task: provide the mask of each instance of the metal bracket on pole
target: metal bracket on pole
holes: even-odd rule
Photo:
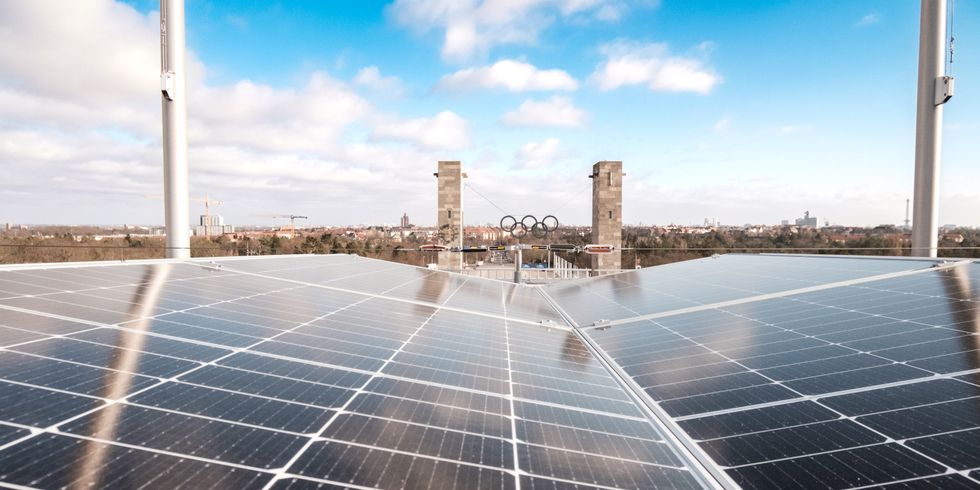
[[[175,93],[175,73],[172,71],[168,71],[164,73],[161,73],[161,91],[163,96],[169,101],[173,101]]]
[[[935,105],[939,106],[946,103],[954,94],[954,78],[950,76],[941,76],[936,79],[935,88]]]

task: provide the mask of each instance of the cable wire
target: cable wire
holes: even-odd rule
[[[954,32],[955,24],[955,0],[950,0],[949,3],[948,22],[947,23],[949,39],[947,52],[946,75],[952,77],[953,75],[953,69],[955,46],[955,36]]]
[[[556,214],[567,205],[582,194],[586,190],[592,186],[591,182],[581,189],[552,212],[552,214]]]
[[[498,210],[506,215],[512,214],[503,209],[487,197],[474,187],[469,184],[465,184],[466,187],[473,191],[489,203]]]

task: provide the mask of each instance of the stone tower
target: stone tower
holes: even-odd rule
[[[437,221],[438,235],[437,243],[451,247],[462,247],[463,230],[462,183],[466,175],[461,169],[461,161],[438,161],[438,172],[434,174],[438,181]],[[438,257],[438,269],[461,269],[462,254],[457,252],[439,252]]]
[[[592,255],[591,269],[599,270],[621,269],[622,225],[622,180],[623,174],[621,161],[601,161],[594,164],[592,173],[590,177],[593,181],[592,222],[592,233],[591,240],[593,244],[613,245],[617,248],[613,253]]]

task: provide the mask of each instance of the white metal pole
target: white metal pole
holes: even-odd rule
[[[522,251],[519,244],[517,245],[515,257],[515,263],[514,282],[519,284],[522,280],[522,271],[521,267],[522,263]]]
[[[915,153],[915,175],[913,205],[912,256],[936,257],[938,242],[938,200],[939,169],[941,158],[941,147],[943,108],[944,101],[938,95],[944,76],[947,0],[921,0],[920,26]]]
[[[166,258],[190,258],[189,217],[189,195],[187,149],[187,131],[184,0],[160,0],[161,64],[161,88],[163,136],[164,189],[166,234]]]
[[[463,181],[465,175],[461,170],[460,175],[460,208],[459,212],[460,216],[460,227],[458,239],[458,246],[461,251],[463,248],[465,231],[464,206],[464,201],[463,192],[464,188]],[[457,254],[459,257],[459,269],[460,273],[463,273],[464,267],[464,254],[461,252]]]

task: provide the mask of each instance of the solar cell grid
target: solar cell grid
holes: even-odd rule
[[[0,423],[0,446],[3,446],[9,443],[30,435],[30,431],[26,429]]]
[[[35,427],[46,427],[56,422],[79,415],[102,405],[102,401],[92,397],[76,395],[69,393],[40,388],[24,384],[19,384],[0,380],[0,420],[12,424]]]
[[[147,353],[138,350],[138,345],[121,344],[132,348],[105,345],[71,339],[72,338],[52,338],[12,347],[11,350],[27,354],[85,365],[97,368],[108,367],[118,371],[162,378],[167,378],[201,365],[200,363],[177,358]],[[138,343],[143,334],[133,333],[133,343]]]
[[[353,391],[343,388],[274,376],[263,375],[258,373],[217,366],[208,366],[179,377],[180,381],[184,383],[255,395],[284,401],[293,402],[328,408],[338,407],[353,395]]]
[[[771,299],[751,298],[759,294],[926,267],[927,262],[767,257],[725,257],[539,290],[347,256],[306,256],[169,265],[166,275],[154,264],[9,271],[0,274],[0,482],[46,487],[71,484],[126,485],[137,481],[168,488],[201,484],[233,488],[447,487],[488,488],[699,487],[713,478],[695,469],[672,437],[694,440],[707,463],[725,469],[734,484],[758,488],[813,484],[837,487],[879,484],[975,486],[980,438],[976,293],[963,290],[956,271],[931,271]],[[607,330],[569,330],[551,301],[588,315],[611,312],[622,319],[701,304],[702,310],[622,322]],[[641,403],[644,397],[680,430],[669,437]],[[87,324],[29,313],[31,305],[44,314],[78,315]],[[595,343],[614,369],[599,361],[580,335]],[[624,372],[637,391],[628,394],[617,377]],[[39,468],[5,471],[28,460]],[[27,312],[1,307],[18,301]],[[23,286],[4,278],[27,276]],[[33,290],[43,296],[11,298]]]
[[[397,397],[383,396],[371,393],[366,393],[354,399],[346,409],[352,412],[372,416],[379,419],[389,419],[403,421],[427,426],[443,428],[481,435],[509,439],[513,437],[509,420],[505,415],[457,406],[450,404],[445,405]]]
[[[216,361],[216,365],[231,367],[237,369],[302,381],[306,381],[328,385],[348,388],[362,385],[370,377],[368,373],[345,370],[320,364],[304,362],[296,359],[283,359],[250,353],[246,351]]]
[[[197,486],[211,488],[260,488],[271,479],[271,474],[244,469],[191,458],[157,453],[120,445],[53,434],[42,434],[0,451],[0,468],[5,468],[4,482],[42,488],[70,488],[108,487],[131,488],[151,486],[159,488],[188,488]]]
[[[67,317],[105,324],[113,324],[134,319],[134,315],[124,309],[111,310],[87,305],[83,299],[76,299],[78,295],[60,294],[41,297],[24,297],[0,300],[0,304],[17,308],[27,309]]]
[[[735,468],[728,471],[738,484],[751,488],[780,488],[813,486],[837,488],[844,487],[876,485],[895,481],[940,474],[946,472],[944,467],[898,444],[882,444],[846,450]]]
[[[131,397],[130,401],[135,404],[190,415],[194,415],[283,431],[295,434],[310,434],[314,432],[333,415],[333,411],[314,406],[243,394],[235,392],[182,383],[171,382]]]
[[[561,307],[582,327],[601,319],[614,320],[739,299],[848,280],[925,268],[933,265],[931,261],[904,260],[900,261],[831,257],[791,257],[740,255],[726,255],[711,258],[681,262],[633,272],[602,277],[587,282],[552,285],[546,288]]]
[[[118,397],[159,383],[159,379],[135,375],[117,375],[110,370],[13,352],[0,352],[0,378],[25,384],[103,398]]]
[[[956,269],[927,272],[781,298],[767,299],[616,325],[608,330],[585,330],[664,411],[678,419],[680,426],[718,465],[725,467],[739,485],[776,488],[811,481],[832,487],[883,483],[905,478],[918,479],[952,470],[971,470],[969,452],[980,423],[973,386],[950,379],[932,380],[936,375],[980,369],[980,358],[970,355],[978,349],[975,298],[956,288]],[[861,473],[848,459],[877,464],[886,471]],[[818,398],[813,402],[791,402],[809,395],[851,393]],[[948,449],[958,443],[964,451]],[[704,350],[690,348],[691,341]]]
[[[0,325],[0,348],[11,346],[27,342],[48,337],[43,334],[6,326]]]
[[[62,432],[154,449],[178,455],[183,454],[224,462],[264,469],[280,468],[286,464],[290,456],[300,449],[305,440],[300,436],[228,423],[132,405],[115,404],[60,426]]]

